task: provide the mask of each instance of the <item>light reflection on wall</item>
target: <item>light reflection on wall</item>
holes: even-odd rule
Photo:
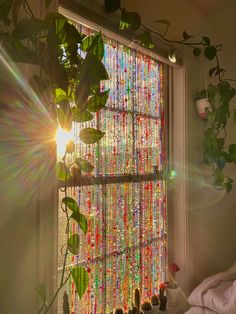
[[[158,292],[159,282],[165,279],[166,257],[167,253],[166,232],[166,191],[165,182],[159,180],[151,181],[143,179],[137,182],[122,182],[118,184],[96,185],[72,188],[70,193],[78,202],[82,211],[88,216],[88,232],[87,237],[82,238],[79,256],[71,256],[69,263],[85,264],[89,272],[89,286],[82,300],[78,300],[73,283],[68,281],[67,289],[73,313],[93,314],[98,313],[110,313],[115,306],[121,306],[127,309],[132,302],[133,288],[140,287],[143,300]],[[77,155],[87,159],[95,166],[94,176],[145,175],[153,172],[153,166],[162,171],[166,161],[164,145],[164,129],[163,65],[147,56],[130,49],[114,40],[104,37],[106,43],[105,48],[104,60],[110,79],[101,85],[101,91],[110,88],[109,98],[107,108],[95,114],[95,119],[79,126],[79,128],[86,126],[98,127],[107,133],[97,145],[86,145],[80,142],[76,144]],[[59,212],[59,252],[64,240],[64,224],[62,216]],[[80,26],[85,33],[92,33],[91,29]],[[78,138],[79,130],[75,128],[75,138]],[[74,224],[71,231],[75,230],[79,227]],[[59,256],[59,269],[63,258]]]

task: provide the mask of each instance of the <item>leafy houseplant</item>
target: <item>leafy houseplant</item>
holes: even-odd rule
[[[155,36],[156,41],[160,40],[168,46],[169,50],[169,58],[171,62],[176,62],[175,51],[175,45],[180,45],[189,47],[192,51],[194,56],[198,57],[202,54],[210,61],[214,61],[215,65],[208,72],[210,78],[214,77],[219,81],[215,88],[215,92],[220,96],[218,104],[211,96],[208,89],[208,100],[212,108],[212,113],[207,100],[204,101],[204,108],[200,114],[204,119],[208,114],[209,127],[204,134],[203,146],[204,154],[204,160],[206,164],[213,168],[213,185],[218,189],[225,189],[228,194],[232,189],[233,179],[225,175],[223,171],[224,166],[227,162],[235,164],[236,144],[231,143],[227,152],[223,147],[226,142],[227,136],[226,131],[230,116],[229,103],[234,96],[234,89],[230,86],[229,82],[236,81],[235,79],[225,77],[226,71],[220,64],[219,54],[222,49],[222,44],[213,44],[211,39],[206,36],[201,36],[200,40],[194,40],[193,36],[183,31],[181,40],[173,40],[168,38],[167,34],[170,24],[168,20],[157,20],[156,22],[165,26],[164,32],[153,30],[146,26],[137,12],[130,12],[121,7],[121,0],[104,0],[104,5],[105,9],[108,13],[120,10],[120,18],[119,29],[130,29],[133,33],[134,39],[146,48],[150,49],[155,47],[155,42],[152,37]],[[206,91],[202,90],[195,95],[198,100],[203,97],[206,98]]]
[[[194,101],[196,105],[199,116],[203,119],[205,119],[207,116],[207,112],[211,110],[211,108],[210,104],[208,100],[207,90],[206,89],[202,89],[202,90],[196,92],[195,99]]]
[[[37,70],[29,80],[29,85],[38,98],[32,98],[30,93],[28,101],[33,108],[43,104],[54,124],[68,130],[72,129],[72,123],[81,123],[93,119],[93,114],[104,107],[108,97],[109,91],[100,92],[100,81],[108,79],[108,74],[102,62],[104,50],[104,46],[101,34],[97,33],[93,35],[87,36],[78,31],[76,27],[64,16],[56,12],[49,13],[42,19],[36,18],[27,0],[1,0],[0,5],[0,45],[13,62],[35,65]],[[82,156],[77,156],[74,143],[69,142],[62,160],[57,163],[56,172],[58,179],[64,185],[61,189],[64,194],[61,204],[61,208],[66,218],[66,243],[63,249],[63,268],[55,294],[49,299],[44,282],[37,287],[38,294],[43,304],[37,313],[49,313],[58,295],[69,279],[73,279],[79,299],[85,293],[88,283],[88,274],[86,268],[81,266],[73,266],[67,267],[67,260],[70,255],[78,255],[80,246],[80,233],[70,231],[71,222],[77,223],[83,233],[87,233],[87,219],[81,212],[76,201],[68,196],[67,183],[72,177],[72,170],[75,164],[78,172],[92,172],[93,166]],[[80,139],[86,144],[93,144],[97,142],[103,137],[104,133],[100,130],[92,128],[85,128],[80,131]],[[68,295],[64,292],[63,301],[63,307],[64,313],[70,313]],[[73,162],[68,163],[68,155],[72,156]],[[50,4],[51,0],[45,0],[46,6]]]

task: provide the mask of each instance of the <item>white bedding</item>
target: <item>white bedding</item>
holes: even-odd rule
[[[207,278],[197,287],[193,291],[188,299],[190,305],[194,307],[185,313],[187,314],[210,314],[214,313],[221,314],[236,314],[236,262],[230,269],[225,272],[222,272]]]

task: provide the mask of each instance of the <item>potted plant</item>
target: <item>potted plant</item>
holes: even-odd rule
[[[180,267],[175,263],[173,263],[169,265],[168,275],[169,273],[169,280],[170,281],[166,282],[166,292],[168,304],[173,307],[176,303],[179,295],[180,289],[179,285],[178,284],[175,279],[176,272],[180,271]]]
[[[206,119],[208,110],[209,111],[211,111],[211,106],[208,99],[208,93],[206,89],[202,89],[202,90],[196,92],[194,101],[199,115],[201,119]]]
[[[145,301],[142,305],[141,308],[144,314],[154,314],[155,312],[154,313],[153,308],[150,302],[149,301]]]
[[[153,308],[153,312],[155,313],[159,313],[159,306],[160,302],[159,301],[159,297],[157,295],[153,295],[151,298],[151,303]]]

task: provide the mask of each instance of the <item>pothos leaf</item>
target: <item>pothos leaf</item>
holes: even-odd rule
[[[161,20],[155,20],[156,23],[159,23],[164,25],[165,27],[166,25],[166,28],[163,35],[167,35],[165,34],[167,33],[169,28],[170,22],[167,20],[159,19]]]
[[[145,31],[139,38],[139,40],[140,44],[146,48],[150,48],[149,49],[156,47],[155,46],[152,39],[151,33],[149,31]]]
[[[81,299],[85,292],[87,288],[89,279],[88,278],[88,274],[85,268],[80,266],[74,266],[71,272],[73,280],[75,284],[76,289],[80,299]]]
[[[137,31],[140,28],[141,24],[141,20],[140,15],[136,12],[129,12],[124,9],[122,9],[121,12],[120,29],[127,29],[129,28],[133,30],[133,31]]]
[[[48,27],[47,23],[39,19],[35,18],[24,18],[17,24],[16,25],[14,32],[13,30],[13,35],[17,38],[22,40],[25,39],[31,38],[34,34],[37,34],[41,32],[46,30]]]
[[[193,36],[188,34],[185,30],[183,33],[183,41],[185,41],[191,38],[193,38]]]
[[[213,46],[208,46],[210,47],[206,47],[204,52],[205,56],[208,60],[213,60],[215,57],[217,53],[217,51],[215,47]]]
[[[201,49],[197,47],[196,46],[193,50],[193,55],[197,57],[201,55]]]
[[[85,235],[87,234],[88,225],[86,217],[81,213],[78,211],[74,211],[71,216],[72,219],[76,221]]]
[[[80,239],[78,234],[76,233],[73,234],[69,237],[67,245],[68,245],[68,250],[74,255],[78,255],[79,251]]]
[[[66,181],[68,179],[69,175],[69,170],[67,166],[62,162],[57,162],[56,169],[56,174],[58,179],[62,181]]]
[[[93,166],[86,160],[81,158],[77,158],[75,161],[76,164],[81,170],[89,173],[89,172],[93,171],[94,167],[95,166]]]
[[[205,36],[202,36],[203,42],[207,44],[206,45],[210,46],[210,42],[211,43],[209,38]]]
[[[93,119],[93,115],[87,110],[81,110],[77,107],[72,107],[73,121],[81,123],[89,121]]]
[[[63,204],[72,211],[75,212],[79,212],[80,209],[79,208],[76,201],[73,198],[69,197],[64,197],[62,200],[62,204]]]
[[[105,132],[100,131],[100,130],[92,128],[85,128],[80,131],[80,139],[86,144],[93,144],[97,142],[104,136]]]
[[[111,90],[107,90],[100,93],[98,93],[94,95],[88,100],[87,107],[91,112],[96,112],[103,108],[105,106],[109,96],[109,91]]]

